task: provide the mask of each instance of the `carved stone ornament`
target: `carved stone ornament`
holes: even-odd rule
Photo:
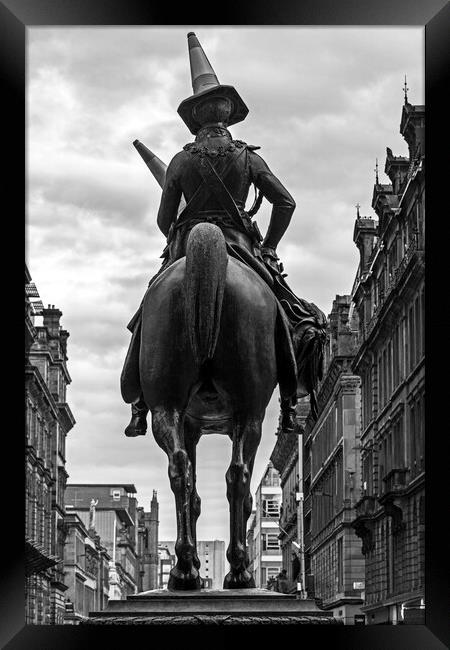
[[[81,622],[81,624],[110,625],[221,625],[289,625],[312,624],[337,624],[342,623],[333,617],[317,616],[309,616],[245,615],[193,615],[171,616],[143,616],[93,617]]]
[[[403,512],[401,508],[395,504],[393,500],[386,500],[383,504],[384,510],[387,516],[392,517],[392,531],[394,536],[400,533],[405,529],[406,525],[403,519]]]
[[[356,534],[362,541],[362,554],[366,555],[375,549],[375,544],[373,534],[373,522],[363,519],[358,518],[352,525],[354,529]]]

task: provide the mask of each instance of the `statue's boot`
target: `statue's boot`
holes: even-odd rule
[[[281,420],[280,427],[282,432],[289,433],[293,432],[296,426],[296,412],[292,405],[293,401],[290,399],[281,399]]]
[[[135,437],[139,435],[145,435],[147,428],[147,422],[146,418],[149,410],[143,399],[142,395],[138,400],[131,405],[132,415],[131,420],[124,432],[127,437]]]

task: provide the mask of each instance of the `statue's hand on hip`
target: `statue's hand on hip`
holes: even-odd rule
[[[274,248],[262,246],[261,250],[262,256],[265,263],[273,269],[278,272],[280,272],[278,261],[279,259]]]
[[[279,272],[279,269],[278,264],[273,258],[269,256],[263,255],[263,259],[266,264],[276,271]]]

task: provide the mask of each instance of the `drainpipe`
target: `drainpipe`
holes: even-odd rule
[[[304,551],[304,537],[303,514],[303,502],[304,498],[303,487],[303,437],[302,433],[299,433],[298,438],[298,455],[299,477],[299,491],[296,496],[297,498],[297,524],[298,546],[299,544],[298,554],[300,565],[300,577],[301,579],[298,591],[299,591],[300,599],[307,599],[306,586]]]
[[[114,512],[113,532],[113,555],[112,559],[115,567],[116,557],[116,529],[117,525],[116,518],[116,513]]]

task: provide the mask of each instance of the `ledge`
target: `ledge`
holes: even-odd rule
[[[313,600],[299,600],[292,594],[281,594],[267,589],[253,589],[219,590],[208,589],[196,591],[172,592],[165,590],[155,590],[138,594],[121,601],[109,601],[107,608],[99,612],[92,612],[87,623],[96,624],[143,624],[147,625],[158,624],[188,624],[192,625],[213,624],[217,625],[252,624],[338,624],[337,620],[333,618],[332,613],[320,610]]]

